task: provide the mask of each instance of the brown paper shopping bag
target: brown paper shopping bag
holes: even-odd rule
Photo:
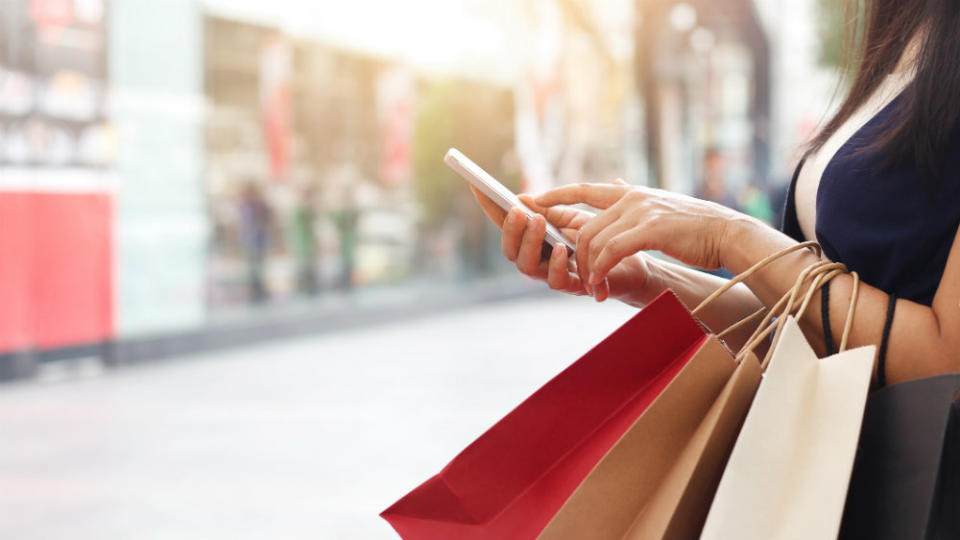
[[[539,536],[539,540],[568,540],[575,539],[608,540],[633,539],[639,540],[690,539],[699,535],[725,464],[761,379],[761,364],[748,349],[735,357],[716,336],[712,336],[682,371],[589,474]],[[774,255],[733,280],[696,309],[695,313],[736,283],[785,254],[814,245],[807,243]],[[794,299],[789,292],[780,303]]]
[[[837,537],[861,425],[875,354],[873,346],[845,350],[857,294],[856,281],[839,354],[819,360],[792,316],[781,318],[766,372],[726,466],[701,535],[701,540],[825,540]]]

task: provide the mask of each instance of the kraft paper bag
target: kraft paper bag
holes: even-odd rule
[[[381,514],[405,540],[534,540],[589,472],[701,350],[710,337],[672,292],[666,291],[605,340],[550,381],[460,453],[442,471],[412,491]],[[716,366],[698,363],[698,369],[715,372],[717,395],[727,378],[719,361]]]
[[[710,509],[700,539],[705,540],[821,540],[837,538],[858,441],[874,360],[875,346],[863,347],[847,351],[819,360],[805,338],[796,320],[791,315],[786,320],[772,353],[771,361],[730,456]]]
[[[695,538],[699,533],[724,466],[761,378],[760,364],[752,354],[738,363],[731,352],[715,337],[711,337],[699,352],[586,478],[540,536],[540,540],[619,540],[624,538],[642,540]]]
[[[840,534],[840,538],[848,540],[932,540],[960,538],[960,374],[947,374],[897,384],[874,391],[868,398],[859,448],[854,467]]]

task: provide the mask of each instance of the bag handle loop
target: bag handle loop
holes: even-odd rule
[[[813,241],[806,241],[786,248],[778,252],[768,256],[755,264],[747,270],[735,276],[705,299],[690,313],[696,315],[712,303],[720,296],[725,293],[738,284],[744,281],[770,264],[791,253],[804,249],[809,248],[815,251],[819,258],[822,253],[821,248],[817,242]],[[750,320],[757,316],[758,312],[749,316],[746,320]],[[745,321],[741,321],[738,325],[742,325]]]
[[[807,267],[798,277],[793,287],[783,295],[779,301],[772,307],[769,314],[737,355],[737,360],[740,361],[750,353],[774,331],[774,336],[772,342],[776,343],[788,316],[792,315],[799,317],[805,313],[814,295],[836,276],[848,273],[844,264],[824,261]],[[853,288],[841,340],[840,351],[846,350],[852,328],[853,318],[859,295],[859,275],[855,272],[848,272],[853,278]],[[766,369],[772,357],[772,346],[761,363],[761,370]],[[803,296],[797,297],[807,281],[812,281]]]
[[[826,261],[821,261],[804,269],[797,278],[794,284],[778,301],[770,310],[768,314],[760,324],[737,355],[737,359],[741,360],[756,349],[770,334],[775,332],[774,343],[788,315],[796,313],[805,298],[820,288],[823,276],[831,271],[838,270],[843,265]],[[808,281],[812,281],[809,289],[802,298],[798,299],[801,290],[806,286]],[[769,359],[769,353],[761,362],[761,366],[764,370]]]

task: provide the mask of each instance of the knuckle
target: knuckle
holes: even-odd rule
[[[660,213],[656,212],[652,212],[644,219],[644,224],[647,229],[654,229],[658,228],[662,226],[664,222],[664,215]]]
[[[588,251],[591,240],[590,236],[583,234],[578,236],[576,243],[576,248],[578,253],[584,253]]]
[[[616,251],[622,248],[623,244],[623,237],[618,235],[614,237],[607,241],[605,248],[610,251]]]
[[[588,248],[588,252],[592,260],[595,258],[604,250],[605,244],[596,238],[592,239]]]

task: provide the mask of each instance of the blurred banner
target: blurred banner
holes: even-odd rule
[[[386,184],[394,186],[410,183],[412,170],[412,152],[415,103],[414,99],[415,89],[414,76],[408,68],[401,66],[392,66],[384,70],[377,81],[377,94],[378,108],[383,132],[381,177]]]
[[[288,175],[291,128],[291,72],[292,52],[288,40],[282,36],[276,35],[265,40],[260,53],[260,98],[266,144],[269,157],[270,173],[275,181],[282,181]]]

